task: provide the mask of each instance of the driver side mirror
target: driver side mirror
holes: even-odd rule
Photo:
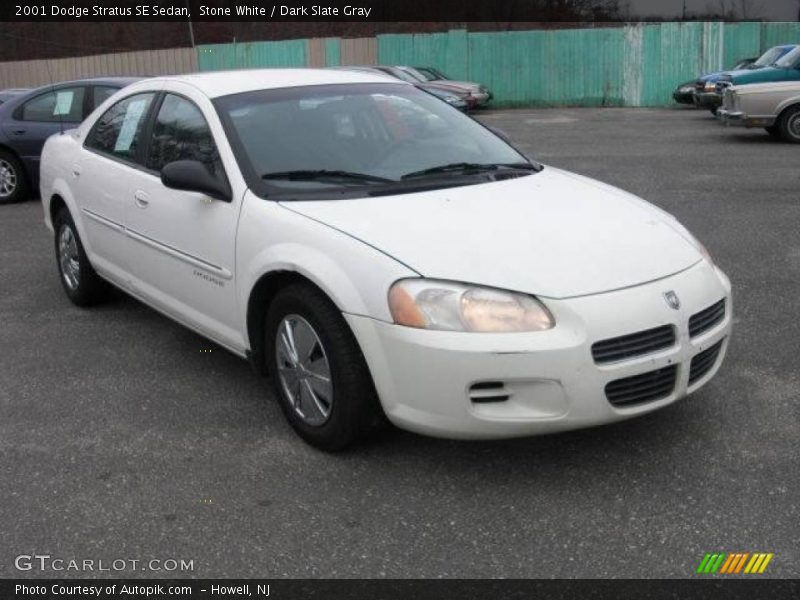
[[[223,178],[212,175],[204,164],[195,160],[179,160],[166,164],[161,171],[161,182],[168,188],[202,193],[219,200],[230,202],[232,198],[232,192],[228,183]]]

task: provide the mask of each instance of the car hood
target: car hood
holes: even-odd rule
[[[789,69],[774,67],[759,68],[761,69],[735,71],[730,73],[730,79],[734,85],[740,85],[750,83],[780,81],[791,81],[800,79],[800,71],[793,69]]]
[[[703,258],[690,236],[672,216],[625,192],[593,180],[547,166],[542,172],[509,180],[400,195],[341,200],[282,202],[283,206],[350,235],[399,260],[424,277],[462,281],[556,298],[585,295],[623,288],[662,278],[686,269]]]
[[[697,79],[700,81],[714,81],[718,80],[720,76],[727,72],[724,71],[718,71],[720,72],[715,72],[702,75]]]
[[[446,82],[438,81],[432,81],[425,83],[429,86],[444,90],[463,94],[479,90],[474,84],[464,84],[447,80]]]
[[[447,84],[469,89],[480,90],[481,86],[480,84],[474,82],[451,80],[441,80],[439,83]]]

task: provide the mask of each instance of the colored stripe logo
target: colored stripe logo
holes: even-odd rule
[[[706,553],[703,558],[696,571],[699,574],[763,574],[774,555],[773,553],[756,553],[740,552],[738,553]]]

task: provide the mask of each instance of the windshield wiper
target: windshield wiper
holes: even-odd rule
[[[524,162],[516,163],[478,163],[458,162],[433,167],[405,174],[400,178],[403,180],[431,175],[441,174],[453,172],[458,172],[467,174],[498,170],[502,168],[516,170],[527,170],[534,171],[538,169],[532,164]]]
[[[293,181],[312,181],[328,179],[342,179],[363,182],[376,182],[381,183],[394,182],[394,180],[368,174],[341,170],[329,170],[322,169],[318,170],[297,170],[266,173],[262,175],[262,179],[283,179]]]

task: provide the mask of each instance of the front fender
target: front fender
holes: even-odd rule
[[[237,272],[239,304],[242,308],[242,331],[247,332],[247,307],[250,296],[258,281],[267,274],[283,271],[297,273],[317,285],[343,313],[365,316],[391,322],[387,299],[388,288],[398,279],[417,276],[415,272],[389,256],[355,238],[273,202],[259,198],[248,192],[245,198],[237,234]]]
[[[782,113],[783,111],[791,106],[800,104],[800,94],[798,94],[793,96],[782,101],[778,106],[775,112],[776,117]]]

